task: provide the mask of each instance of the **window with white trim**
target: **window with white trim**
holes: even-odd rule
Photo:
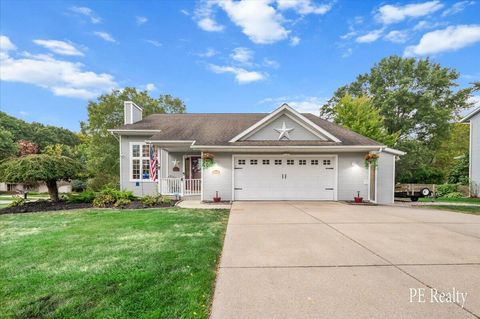
[[[263,159],[262,162],[263,165],[269,165],[270,163],[269,159]]]
[[[329,160],[323,160],[323,165],[327,165],[325,166],[331,165],[331,160],[327,159]]]
[[[280,159],[275,159],[274,162],[275,165],[282,165],[282,160]]]
[[[251,159],[250,161],[250,165],[257,165],[258,161],[255,159]]]
[[[319,163],[317,159],[312,159],[311,161],[311,165],[318,165]]]
[[[294,160],[292,159],[288,159],[286,160],[287,164],[288,165],[294,165]]]
[[[130,179],[135,181],[138,180],[150,180],[150,158],[149,154],[150,150],[150,146],[144,143],[131,143],[131,174]]]
[[[245,165],[246,161],[245,159],[239,159],[238,161],[238,165]]]
[[[299,165],[306,165],[306,160],[304,159],[300,159],[299,161]]]

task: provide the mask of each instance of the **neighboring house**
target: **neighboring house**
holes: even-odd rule
[[[469,160],[469,171],[470,189],[471,195],[478,196],[480,195],[480,107],[479,107],[473,111],[460,121],[462,123],[470,123],[470,137]]]
[[[12,183],[5,183],[1,182],[0,185],[0,191],[9,192],[23,192],[25,191],[43,193],[48,193],[48,189],[45,183],[41,182],[32,184]],[[72,192],[72,187],[70,182],[62,181],[58,181],[57,184],[59,193],[68,193]]]
[[[269,113],[203,114],[154,114],[142,119],[142,108],[131,102],[125,102],[125,125],[110,132],[118,136],[120,147],[120,183],[122,189],[133,191],[137,195],[157,194],[172,195],[197,195],[204,201],[211,201],[217,193],[224,200],[353,200],[358,191],[364,199],[380,203],[392,203],[394,199],[395,158],[405,153],[393,149],[309,113],[299,113],[286,104]],[[149,153],[150,144],[156,146],[158,162],[158,181],[151,181],[149,175],[150,158]],[[364,166],[364,158],[370,152],[379,153],[378,165]],[[202,156],[213,156],[214,165],[205,169],[202,164]]]

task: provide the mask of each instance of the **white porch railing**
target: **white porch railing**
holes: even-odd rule
[[[189,195],[201,195],[201,179],[194,179],[172,178],[160,178],[160,193],[163,195],[178,195],[182,196]]]

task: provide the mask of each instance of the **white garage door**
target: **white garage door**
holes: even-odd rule
[[[335,157],[331,156],[259,156],[256,155],[252,156],[234,156],[234,192],[235,200],[335,200],[335,178],[336,174]]]

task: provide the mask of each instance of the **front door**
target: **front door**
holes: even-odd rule
[[[201,179],[201,163],[200,156],[189,156],[185,158],[185,179]]]

